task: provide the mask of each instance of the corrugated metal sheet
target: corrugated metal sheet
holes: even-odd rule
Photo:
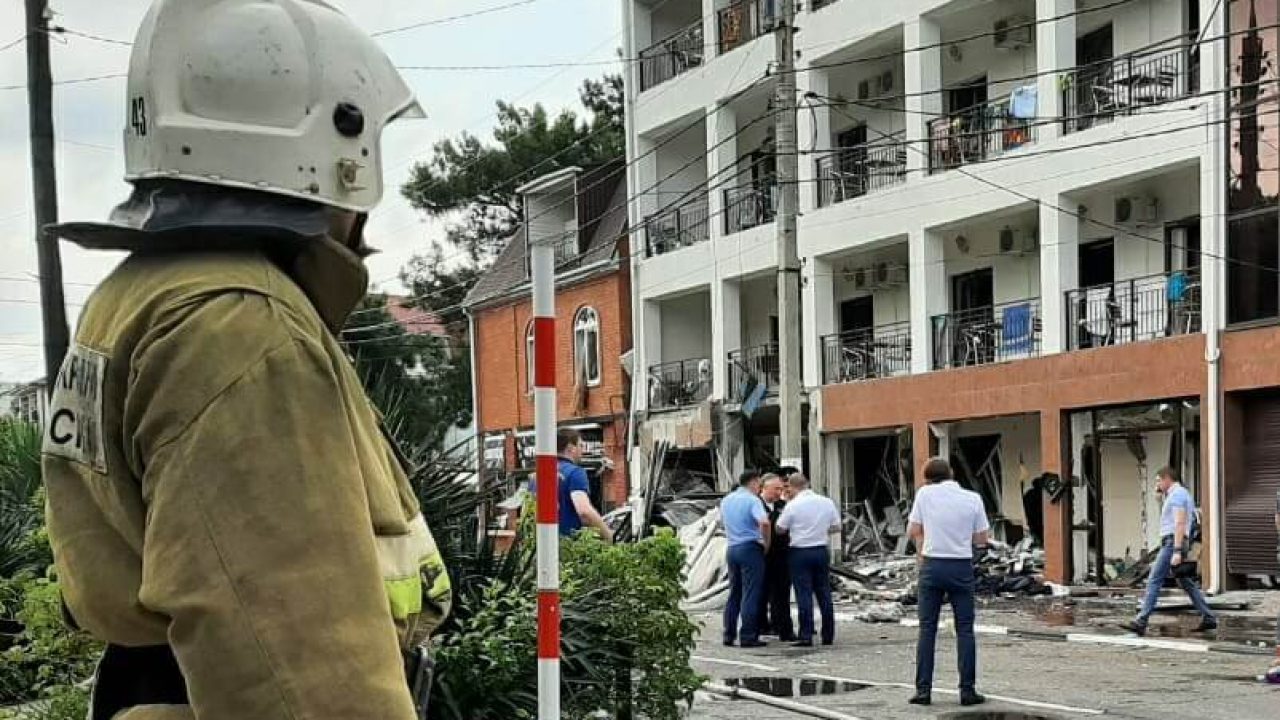
[[[1277,494],[1280,490],[1280,396],[1260,396],[1247,401],[1244,408],[1244,467],[1249,481],[1227,497],[1225,519],[1227,566],[1231,574],[1280,574],[1276,556],[1277,534],[1274,520],[1277,509]]]

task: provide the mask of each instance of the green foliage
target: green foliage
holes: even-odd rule
[[[52,562],[48,541],[43,529],[43,495],[41,491],[40,456],[40,432],[34,425],[11,420],[0,420],[0,578],[13,577],[24,572],[40,572]]]
[[[90,699],[88,690],[80,686],[64,686],[56,689],[50,693],[47,699],[30,704],[22,708],[8,711],[0,711],[0,720],[83,720],[88,716]]]
[[[683,549],[673,536],[660,536],[635,544],[610,546],[585,533],[562,544],[562,636],[563,710],[565,718],[588,718],[602,710],[614,717],[623,700],[617,681],[631,678],[630,703],[637,716],[659,720],[674,720],[703,680],[688,667],[698,628],[680,609]],[[455,599],[460,618],[443,634],[443,644],[438,654],[438,677],[432,715],[434,720],[529,718],[536,712],[536,587],[531,545],[526,535],[486,582],[473,583]]]
[[[370,294],[361,304],[359,311],[351,316],[343,333],[362,383],[374,404],[386,413],[387,425],[399,442],[407,448],[439,452],[449,428],[466,426],[471,421],[471,405],[469,352],[449,348],[450,341],[436,336],[411,334],[393,320],[386,308],[386,297]]]
[[[622,77],[609,75],[599,81],[586,81],[579,96],[590,117],[582,121],[571,109],[552,116],[540,103],[525,109],[503,101],[498,101],[498,124],[493,135],[497,145],[486,144],[469,132],[437,143],[430,161],[416,164],[402,192],[414,207],[434,216],[461,215],[460,221],[449,228],[449,244],[466,250],[474,262],[482,264],[500,252],[523,219],[515,189],[534,177],[566,167],[595,165],[623,155],[624,141]]]
[[[23,602],[14,619],[22,629],[12,640],[12,645],[0,652],[0,703],[24,701],[40,698],[48,699],[60,694],[63,689],[91,677],[101,646],[86,634],[69,630],[63,621],[61,597],[57,584],[49,579],[24,577],[5,582],[9,587],[1,594],[11,598],[14,584],[20,589]]]

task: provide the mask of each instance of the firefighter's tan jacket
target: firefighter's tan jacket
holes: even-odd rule
[[[186,681],[191,706],[142,708],[122,714],[126,718],[197,718],[201,720],[337,719],[410,720],[414,715],[399,649],[437,625],[450,600],[449,579],[396,454],[381,434],[380,419],[333,334],[366,289],[367,275],[358,256],[326,238],[314,242],[285,270],[256,250],[197,253],[134,253],[97,289],[83,312],[70,355],[57,379],[43,444],[50,533],[65,599],[77,624],[106,642],[127,646],[171,645]]]

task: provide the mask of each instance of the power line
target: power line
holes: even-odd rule
[[[371,33],[370,36],[375,38],[426,27],[430,27],[502,11],[535,3],[538,0],[519,0],[506,4],[482,9],[452,16],[444,17],[394,28],[387,29]]]
[[[16,46],[22,43],[28,38],[25,34],[3,45],[0,45],[0,52],[7,50]]]

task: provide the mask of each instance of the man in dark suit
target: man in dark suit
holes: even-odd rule
[[[764,477],[760,496],[775,532],[773,543],[767,553],[764,586],[761,601],[762,634],[776,635],[782,643],[796,640],[790,610],[791,580],[788,562],[789,543],[785,534],[780,536],[776,533],[776,524],[786,504],[783,497],[786,486],[785,480],[778,475],[770,474]]]

